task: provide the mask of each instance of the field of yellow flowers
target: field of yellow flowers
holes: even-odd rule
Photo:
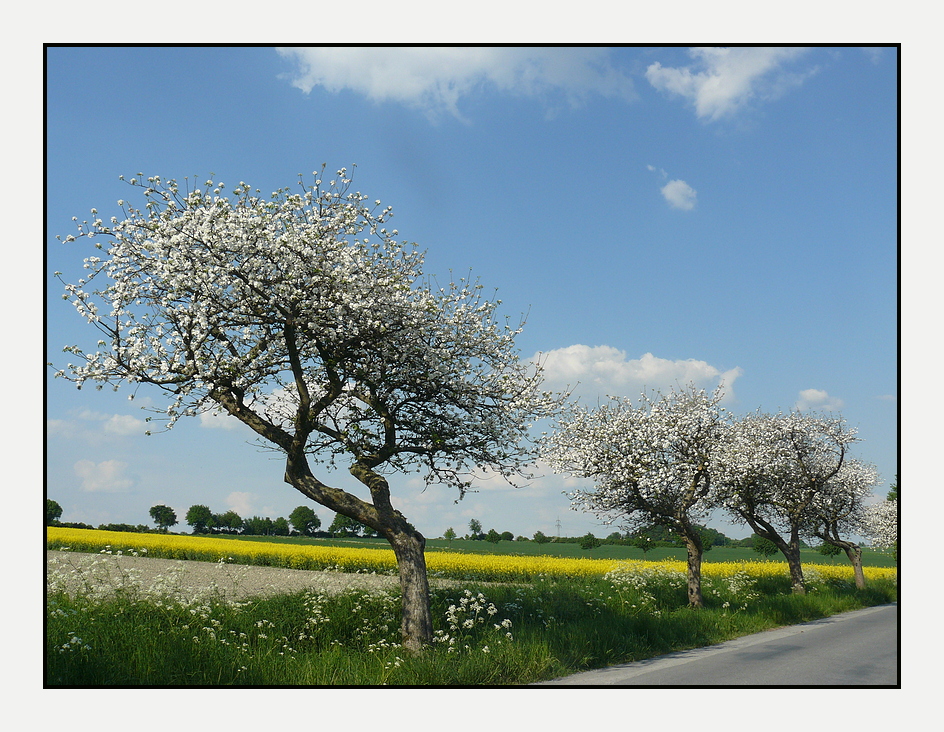
[[[346,572],[396,573],[396,563],[392,550],[386,549],[235,541],[231,539],[206,536],[134,533],[55,527],[47,527],[47,549],[86,552],[136,553],[152,557],[220,562],[310,570],[330,569]],[[685,561],[663,560],[658,562],[540,556],[514,556],[428,551],[425,555],[430,576],[486,581],[520,581],[542,577],[597,578],[615,570],[631,573],[656,568],[666,571],[685,573]],[[788,576],[787,565],[781,561],[748,561],[707,563],[703,565],[703,576],[720,578],[746,574],[754,578]],[[853,580],[852,566],[804,564],[804,570],[812,569],[826,580]],[[866,579],[895,579],[898,573],[895,568],[865,567]]]

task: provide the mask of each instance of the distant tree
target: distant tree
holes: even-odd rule
[[[580,545],[582,549],[589,550],[599,547],[602,543],[602,541],[596,537],[590,532],[589,532],[580,539]]]
[[[534,541],[539,544],[547,543],[551,540],[542,532],[538,531],[534,533],[533,538]]]
[[[842,547],[823,541],[817,548],[817,552],[822,555],[831,557],[833,556],[837,556],[843,552]]]
[[[779,550],[776,544],[764,537],[754,534],[752,537],[751,549],[765,557],[769,557],[777,554]]]
[[[289,516],[289,520],[293,528],[300,534],[304,536],[312,536],[321,526],[321,521],[312,508],[303,505],[295,508]]]
[[[290,527],[288,521],[283,517],[278,517],[273,522],[273,534],[276,536],[290,536]]]
[[[354,519],[339,513],[335,517],[329,528],[329,532],[337,536],[359,536],[364,529],[364,525]]]
[[[457,538],[457,534],[451,526],[443,533],[443,538],[448,541],[451,546],[451,542]]]
[[[650,536],[638,534],[629,539],[631,545],[642,550],[645,556],[653,547],[655,544]]]
[[[46,499],[45,506],[45,524],[48,525],[53,524],[58,522],[62,514],[62,507],[54,500],[50,499]]]
[[[898,511],[899,479],[897,473],[885,500],[867,507],[863,514],[860,524],[860,531],[870,542],[872,547],[878,549],[890,549],[897,561],[899,554],[899,515]]]
[[[470,539],[476,540],[481,538],[482,530],[482,526],[481,522],[475,519],[469,520]]]
[[[513,541],[514,537],[513,533],[509,531],[505,531],[500,533],[500,539],[504,541]]]
[[[198,534],[207,533],[214,523],[214,516],[210,509],[204,505],[194,505],[189,508],[185,517],[187,524],[191,526],[194,533]]]
[[[243,521],[243,533],[250,535],[266,536],[274,534],[272,518],[266,517],[254,516]]]
[[[150,508],[149,514],[157,526],[159,531],[166,533],[168,528],[178,523],[176,514],[173,509],[162,504],[158,504]]]
[[[237,533],[243,529],[243,519],[234,510],[230,509],[222,514],[214,516],[214,524],[216,528],[225,533]]]
[[[861,531],[874,549],[888,549],[892,550],[897,560],[899,543],[898,529],[899,517],[897,500],[884,500],[870,506],[865,510],[861,527]]]
[[[486,536],[486,540],[492,543],[497,543],[501,540],[501,536],[496,530],[492,528],[487,532]]]

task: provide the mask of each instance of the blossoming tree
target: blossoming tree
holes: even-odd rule
[[[470,486],[471,469],[482,465],[510,480],[523,472],[531,458],[528,434],[531,420],[553,413],[557,398],[540,391],[540,368],[519,360],[513,341],[520,330],[496,319],[497,301],[483,297],[480,285],[463,280],[438,289],[422,276],[423,255],[385,227],[392,211],[351,190],[351,180],[344,168],[330,184],[319,178],[293,192],[286,187],[267,199],[242,182],[228,194],[224,185],[208,179],[204,188],[182,191],[175,180],[133,178],[128,183],[144,192],[145,211],[119,200],[126,218],[83,222],[67,241],[88,238],[107,255],[87,257],[88,277],[66,286],[65,298],[102,334],[97,351],[65,348],[79,359],[56,373],[78,384],[148,384],[166,392],[168,428],[181,417],[218,409],[242,421],[285,457],[284,480],[312,500],[375,530],[390,542],[398,562],[402,595],[402,634],[405,647],[417,651],[432,638],[423,537],[392,504],[388,474],[419,469],[428,481],[454,485],[461,497]],[[311,465],[335,466],[340,460],[369,493],[369,501],[332,486]]]
[[[864,536],[869,539],[873,548],[882,549],[892,549],[897,559],[898,554],[899,532],[899,519],[898,502],[897,497],[881,501],[867,507],[862,518],[861,529]]]
[[[576,406],[543,445],[542,454],[556,470],[592,480],[593,489],[576,491],[572,496],[573,502],[610,520],[618,519],[632,530],[652,523],[667,527],[679,535],[687,549],[688,600],[691,606],[702,606],[701,579],[702,539],[695,525],[712,507],[712,479],[721,442],[725,431],[722,410],[718,405],[722,397],[720,388],[712,394],[690,387],[653,397],[643,393],[637,407],[628,399],[615,399],[594,409]]]
[[[838,484],[836,478],[846,461],[848,448],[856,441],[855,430],[846,429],[842,418],[794,412],[774,415],[757,412],[732,423],[720,461],[721,468],[716,477],[720,500],[736,521],[748,524],[757,535],[774,543],[783,554],[788,564],[793,592],[806,593],[800,558],[800,540],[808,528],[816,502]]]
[[[854,459],[847,458],[838,472],[826,482],[822,490],[815,495],[811,504],[806,532],[826,543],[843,550],[853,566],[856,586],[861,589],[866,586],[861,557],[861,549],[857,543],[846,537],[860,531],[866,507],[865,501],[872,495],[872,490],[878,481],[878,474],[873,466]]]

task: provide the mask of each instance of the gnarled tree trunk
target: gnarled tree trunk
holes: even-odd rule
[[[855,584],[857,589],[865,589],[866,585],[862,564],[861,549],[858,545],[850,542],[842,542],[841,546],[853,567]]]
[[[390,502],[388,485],[383,477],[364,465],[355,463],[350,472],[370,489],[373,503],[368,503],[344,491],[327,486],[312,475],[304,458],[288,459],[285,481],[316,502],[336,512],[354,519],[375,530],[389,542],[396,556],[400,578],[402,612],[401,619],[401,632],[404,649],[416,654],[433,641],[428,579],[424,553],[426,540]]]
[[[701,587],[701,568],[703,553],[703,543],[696,530],[690,528],[680,530],[682,540],[686,544],[687,554],[687,580],[688,602],[690,607],[699,608],[703,606],[703,601]]]

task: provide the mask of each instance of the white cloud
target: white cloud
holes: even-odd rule
[[[446,112],[461,118],[458,108],[459,99],[485,86],[492,86],[503,92],[521,96],[546,98],[560,94],[572,106],[583,103],[590,94],[629,99],[635,98],[631,78],[611,66],[606,48],[395,47],[298,47],[277,49],[280,55],[297,63],[297,70],[291,77],[292,85],[307,93],[318,85],[331,92],[351,90],[377,102],[392,101],[423,109],[431,115]]]
[[[119,436],[136,435],[143,435],[146,431],[146,423],[142,420],[136,418],[129,415],[119,415],[115,414],[108,418],[104,423],[104,430],[106,434]]]
[[[249,492],[232,492],[226,498],[226,504],[228,508],[236,512],[241,517],[246,518],[255,514],[254,504],[258,497],[257,495]]]
[[[799,400],[794,404],[796,410],[803,411],[808,410],[835,411],[839,410],[844,406],[844,402],[840,398],[832,397],[825,391],[816,389],[807,389],[799,392]]]
[[[123,492],[132,486],[134,481],[124,475],[128,464],[115,460],[109,460],[97,463],[84,459],[75,463],[73,467],[74,471],[82,480],[81,489],[88,492]]]
[[[803,55],[808,49],[768,47],[756,48],[736,47],[732,48],[692,48],[689,52],[695,63],[681,68],[667,68],[656,62],[647,68],[646,77],[652,86],[661,91],[681,96],[693,103],[697,117],[715,120],[732,115],[753,99],[772,100],[790,88],[799,84],[816,69],[803,74],[787,73],[782,70],[783,65]]]
[[[200,426],[204,428],[232,430],[238,429],[242,423],[234,417],[222,411],[209,410],[199,413]]]
[[[137,435],[143,436],[147,428],[146,422],[130,415],[99,413],[86,408],[72,413],[80,422],[96,422],[101,423],[101,430],[89,428],[88,426],[70,420],[52,419],[47,420],[47,435],[61,437],[67,439],[81,439],[87,442],[96,444],[101,442],[103,437],[123,437]]]
[[[664,186],[661,190],[662,195],[669,204],[675,208],[686,210],[690,210],[694,208],[696,202],[697,194],[695,190],[683,180],[672,180]]]
[[[606,345],[593,347],[578,344],[536,355],[535,359],[542,363],[548,388],[560,390],[577,385],[574,392],[575,396],[593,400],[609,395],[635,397],[645,390],[662,390],[692,384],[699,388],[712,389],[723,383],[725,387],[725,402],[733,400],[733,383],[744,372],[739,368],[722,371],[704,361],[692,359],[668,360],[647,353],[637,359],[628,359],[626,352]]]

